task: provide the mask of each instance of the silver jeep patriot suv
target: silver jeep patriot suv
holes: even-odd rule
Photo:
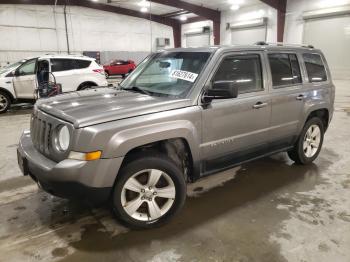
[[[186,196],[186,184],[208,175],[227,169],[244,162],[279,152],[286,151],[292,160],[299,164],[308,164],[316,158],[321,150],[324,134],[328,127],[332,116],[335,90],[326,61],[322,53],[311,46],[286,46],[262,43],[252,46],[220,46],[204,48],[172,49],[155,53],[146,58],[117,88],[100,88],[70,93],[38,101],[33,111],[30,130],[23,133],[18,146],[18,163],[25,176],[29,175],[47,192],[65,198],[76,198],[96,204],[109,200],[116,217],[129,227],[140,228],[152,227],[166,222],[183,206]]]

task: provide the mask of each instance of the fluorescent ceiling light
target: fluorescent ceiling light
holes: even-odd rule
[[[187,16],[184,16],[184,15],[180,17],[181,22],[182,21],[186,21],[187,20]]]
[[[230,9],[235,11],[238,10],[239,10],[240,6],[238,5],[231,5]]]
[[[143,0],[139,2],[138,5],[142,7],[149,7],[150,6],[150,2],[145,0]]]
[[[144,13],[148,12],[148,8],[147,7],[143,7],[139,10]]]

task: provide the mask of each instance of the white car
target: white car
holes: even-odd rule
[[[57,83],[62,85],[62,91],[67,92],[81,90],[89,88],[93,86],[108,86],[103,67],[98,64],[95,59],[84,56],[62,55],[45,55],[40,57],[25,59],[1,69],[0,70],[0,113],[6,112],[12,103],[27,100],[34,100],[36,96],[36,90],[40,81],[44,81],[43,77],[48,78],[50,72],[53,74]]]

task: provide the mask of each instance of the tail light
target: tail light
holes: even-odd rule
[[[93,72],[102,74],[106,74],[105,73],[104,69],[93,69]]]

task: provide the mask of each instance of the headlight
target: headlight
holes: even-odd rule
[[[68,149],[70,142],[70,136],[69,129],[66,127],[68,126],[61,126],[58,131],[57,136],[57,145],[59,150],[61,151],[65,151]]]

